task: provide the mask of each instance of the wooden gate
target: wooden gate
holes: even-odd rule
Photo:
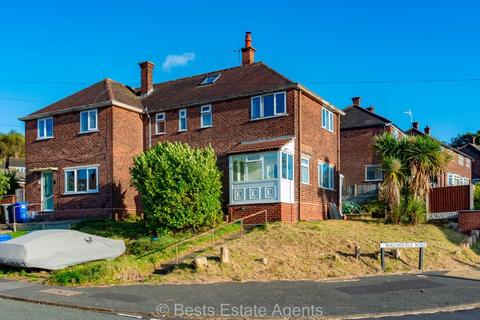
[[[429,200],[429,213],[450,212],[456,212],[460,210],[470,210],[471,202],[470,195],[471,189],[470,185],[465,185],[461,186],[456,186],[438,187],[430,189]]]

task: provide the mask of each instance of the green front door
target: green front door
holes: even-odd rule
[[[42,175],[42,211],[52,211],[54,210],[53,187],[53,173],[51,172],[43,172]]]

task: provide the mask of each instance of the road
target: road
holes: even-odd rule
[[[31,303],[22,302],[0,299],[0,319],[5,320],[117,320],[121,319],[124,320],[129,319],[125,317],[106,314],[96,313],[73,309],[56,307]]]
[[[450,312],[429,314],[423,315],[418,315],[394,317],[375,318],[370,320],[475,320],[480,319],[480,309],[472,309],[474,310],[462,311]],[[366,320],[368,319],[363,319]]]

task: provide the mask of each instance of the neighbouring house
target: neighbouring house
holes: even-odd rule
[[[480,183],[480,145],[476,144],[475,138],[474,141],[459,148],[460,151],[468,155],[473,159],[472,162],[472,182],[476,184]]]
[[[342,199],[359,203],[364,203],[370,200],[377,198],[379,186],[383,180],[383,173],[380,166],[378,157],[373,149],[374,138],[379,135],[388,132],[395,136],[400,136],[404,134],[402,130],[390,120],[376,113],[375,106],[361,107],[361,97],[353,97],[352,104],[344,109],[345,115],[341,119],[341,164],[343,179]]]
[[[14,171],[19,181],[20,186],[24,188],[25,182],[25,177],[26,173],[25,160],[24,158],[19,158],[9,157],[5,162],[1,163],[0,164],[0,171]]]
[[[462,185],[469,185],[472,180],[472,162],[473,158],[464,152],[450,146],[449,145],[438,140],[442,145],[442,147],[451,155],[451,160],[448,164],[444,172],[443,172],[436,177],[432,177],[432,186],[436,187],[440,187]],[[410,135],[424,135],[431,136],[431,130],[429,126],[425,126],[424,131],[420,130],[418,122],[413,122],[411,128],[405,132]]]
[[[132,164],[132,158],[157,143],[167,141],[180,141],[196,147],[212,146],[216,151],[219,166],[223,172],[224,207],[232,219],[244,216],[266,209],[270,220],[292,221],[305,220],[320,220],[326,218],[328,202],[339,205],[340,173],[340,116],[344,113],[315,93],[285,77],[262,62],[254,62],[255,50],[252,46],[251,33],[246,33],[240,66],[161,83],[153,83],[154,64],[148,61],[140,63],[141,88],[132,88],[107,78],[23,118],[26,128],[26,165],[27,169],[26,194],[32,209],[49,219],[103,217],[143,211],[140,198],[130,184],[129,168]]]

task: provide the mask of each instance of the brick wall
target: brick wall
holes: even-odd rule
[[[385,127],[370,127],[366,128],[345,130],[341,130],[341,158],[342,172],[344,176],[344,185],[347,186],[355,184],[361,184],[365,183],[365,165],[378,164],[378,158],[373,149],[373,140],[375,136],[385,132]]]
[[[68,216],[66,209],[75,216],[75,212],[90,212],[94,209],[111,207],[111,157],[109,153],[111,149],[111,130],[112,108],[100,108],[98,112],[98,132],[80,134],[79,112],[54,116],[54,138],[46,140],[37,140],[37,120],[27,121],[25,125],[26,141],[26,166],[27,170],[26,181],[26,201],[34,205],[28,208],[39,212],[41,199],[41,174],[37,172],[29,172],[35,168],[53,167],[59,169],[53,172],[54,184],[54,207],[57,212],[48,214],[49,218],[56,219],[62,216]],[[64,195],[64,168],[69,167],[81,166],[83,165],[99,165],[98,174],[99,192],[94,194],[74,195]]]
[[[461,165],[458,163],[458,159],[459,155],[457,153],[453,153],[452,155],[452,159],[448,164],[446,170],[437,178],[439,187],[448,186],[448,173],[451,173],[459,175],[459,176],[468,178],[471,182],[472,176],[472,168],[470,168],[466,167],[465,162],[465,156],[464,159],[464,163],[465,164]]]
[[[470,232],[470,230],[480,230],[480,210],[472,210],[470,211],[459,211],[458,217],[459,229],[460,232]]]
[[[272,204],[259,204],[247,205],[229,206],[228,211],[229,217],[229,221],[236,220],[259,212],[267,209],[267,220],[270,222],[276,221],[280,221],[290,223],[297,222],[297,218],[298,216],[295,204],[281,203],[274,203]],[[261,224],[265,222],[265,216],[262,214],[260,214],[245,220],[245,223],[250,224]]]
[[[339,120],[340,116],[334,113],[334,133],[322,128],[322,105],[301,93],[300,134],[300,152],[297,152],[296,170],[297,174],[297,191],[300,178],[300,155],[308,156],[310,160],[310,184],[304,184],[300,183],[300,220],[321,220],[327,218],[327,202],[333,202],[338,205],[338,200],[339,174],[343,169],[340,164],[339,148],[340,150],[339,128],[340,124]],[[335,189],[334,191],[319,188],[318,165],[319,161],[330,163],[334,165],[336,170]]]

